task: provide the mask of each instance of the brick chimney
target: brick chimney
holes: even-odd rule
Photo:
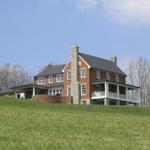
[[[78,66],[79,58],[79,46],[72,46],[71,49],[72,54],[71,61],[71,70],[72,74],[71,87],[73,99],[73,104],[80,104],[80,90],[79,75],[79,64]]]
[[[111,61],[117,65],[117,57],[115,56],[109,59],[111,60]]]

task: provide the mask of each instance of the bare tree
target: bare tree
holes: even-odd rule
[[[127,79],[128,83],[139,86],[140,88],[140,95],[141,105],[144,106],[150,106],[150,63],[147,59],[140,57],[142,58],[139,58],[135,61],[134,62],[130,62],[128,67],[127,70],[127,75],[128,75]]]
[[[0,88],[3,89],[9,88],[15,86],[27,84],[32,82],[32,78],[31,77],[20,65],[8,64],[4,64],[2,65],[1,63],[0,68]]]

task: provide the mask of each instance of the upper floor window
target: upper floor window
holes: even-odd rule
[[[39,77],[38,80],[39,85],[45,84],[45,77]]]
[[[67,80],[71,80],[72,78],[72,74],[70,69],[68,72],[67,70]]]
[[[119,76],[120,75],[116,74],[116,82],[119,82]]]
[[[86,95],[86,84],[84,83],[85,84],[81,84],[81,95]]]
[[[56,82],[60,82],[64,81],[64,74],[63,73],[61,74],[57,74],[56,78]]]
[[[104,71],[100,71],[100,79],[103,80],[107,80],[106,72]]]
[[[81,78],[86,78],[86,68],[81,68],[80,70],[80,74]]]
[[[125,82],[125,76],[120,75],[119,78],[119,82],[125,84],[126,80]]]
[[[50,75],[49,78],[49,83],[53,83],[53,75]]]
[[[99,81],[101,79],[100,72],[100,70],[96,70],[96,77]]]
[[[116,77],[115,73],[110,73],[110,81],[114,81],[115,82],[116,81]]]
[[[108,71],[106,75],[107,80],[110,80],[110,73]]]

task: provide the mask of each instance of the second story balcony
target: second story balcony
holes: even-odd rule
[[[104,99],[106,98],[116,100],[130,102],[135,103],[139,103],[139,87],[134,86],[125,84],[123,85],[124,84],[115,83],[107,81],[98,81],[100,82],[96,82],[92,83],[92,98],[90,99]]]

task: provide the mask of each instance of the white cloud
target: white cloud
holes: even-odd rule
[[[76,5],[78,9],[83,10],[81,11],[90,10],[96,8],[103,8],[106,14],[108,14],[108,16],[114,20],[124,23],[130,23],[137,24],[150,25],[150,0],[73,0],[75,1],[69,0],[42,0],[45,1],[55,3],[71,3]],[[101,5],[103,7],[98,7]]]
[[[112,16],[119,21],[128,23],[129,22],[144,24],[150,24],[150,0],[103,0],[104,7],[109,13]]]
[[[78,0],[78,2],[77,7],[81,10],[85,10],[93,8],[99,4],[99,0]]]
[[[105,11],[114,19],[120,22],[127,23],[150,24],[150,0],[78,0],[78,8],[82,9],[83,10],[87,9],[92,8],[100,4],[103,5]]]

